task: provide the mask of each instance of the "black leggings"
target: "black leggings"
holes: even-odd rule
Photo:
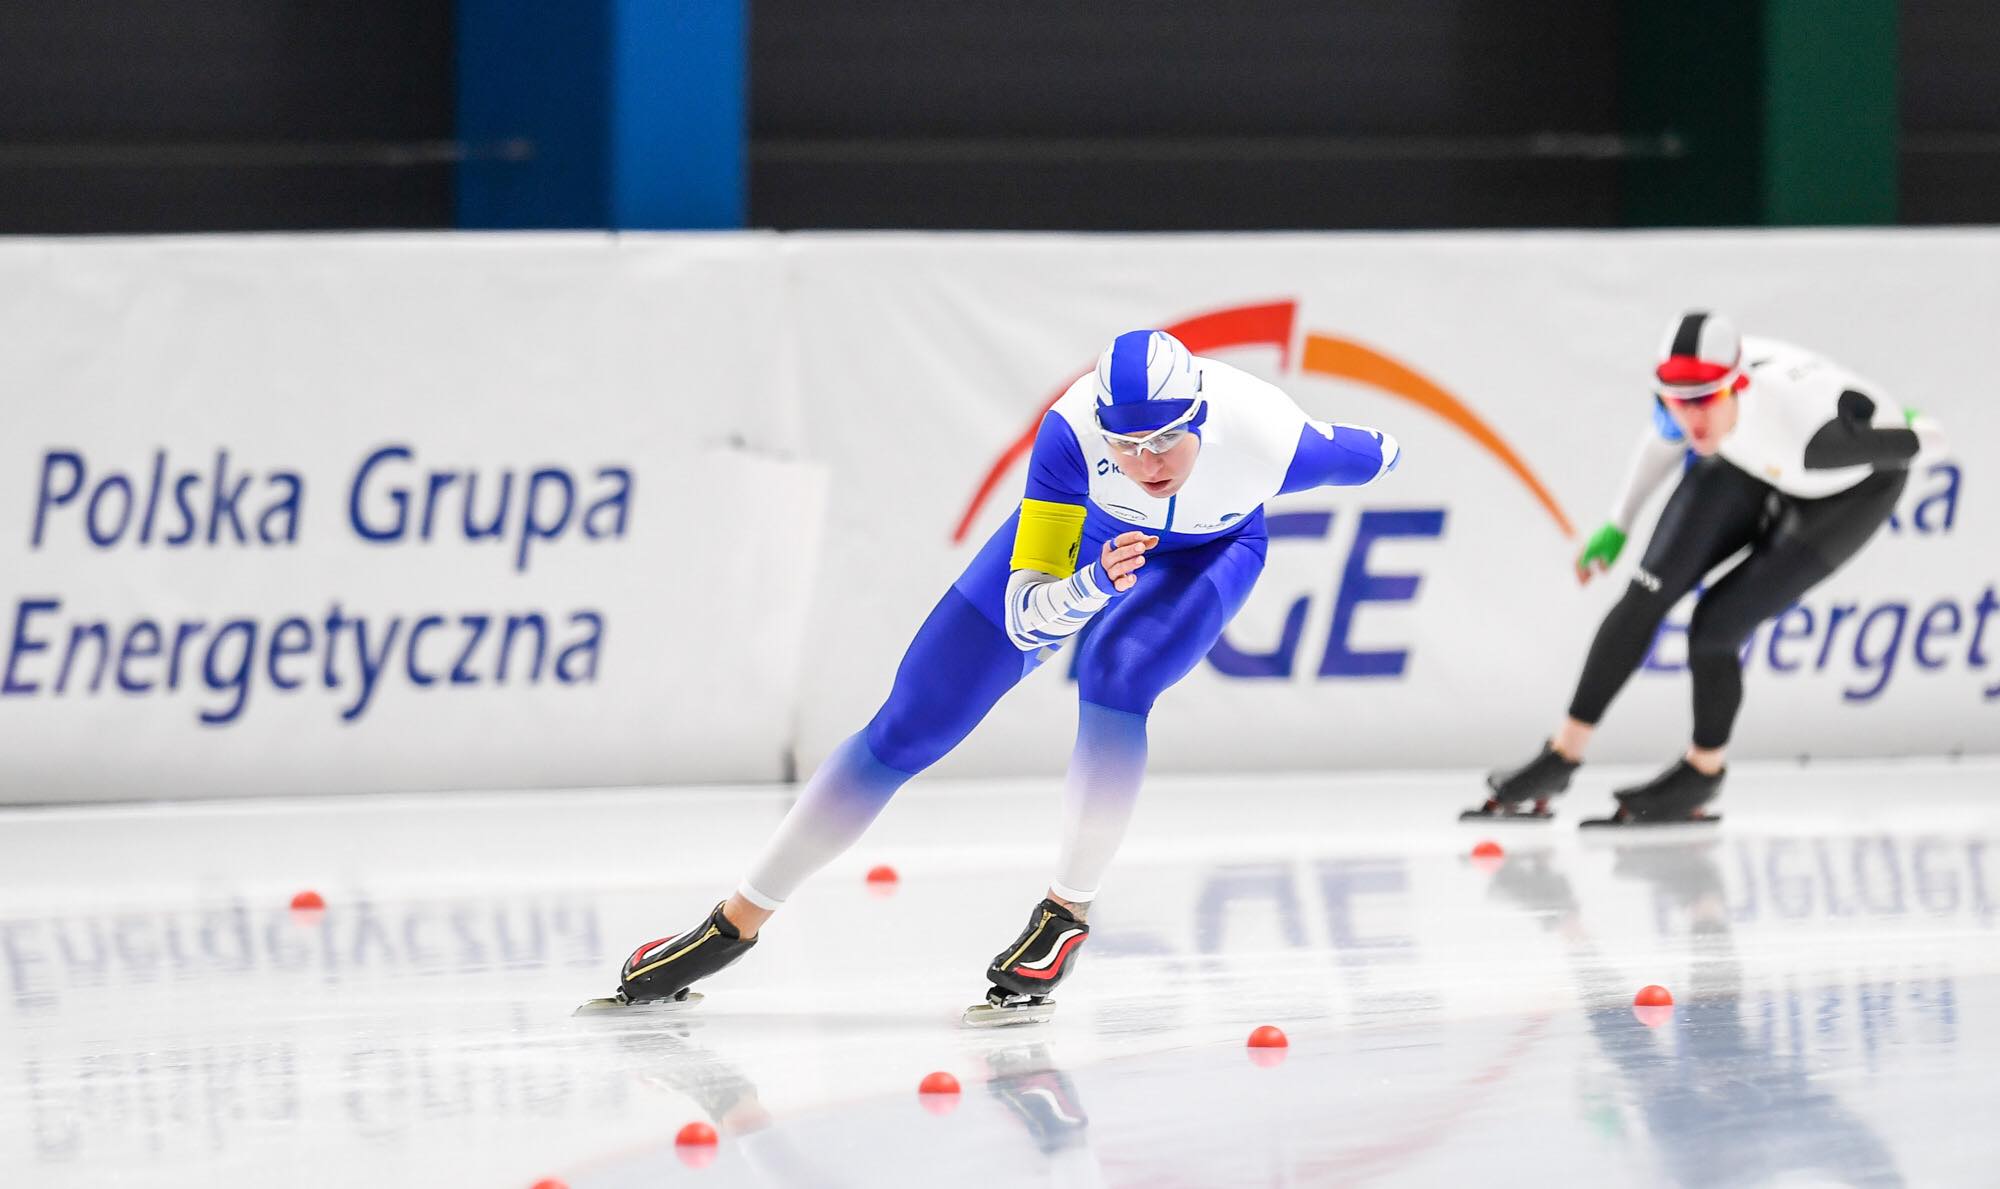
[[[1710,570],[1747,546],[1749,553],[1703,593],[1692,616],[1688,636],[1688,661],[1693,683],[1694,746],[1718,749],[1726,744],[1743,696],[1739,648],[1760,623],[1785,609],[1859,550],[1891,514],[1908,477],[1904,469],[1879,471],[1847,491],[1812,501],[1785,495],[1720,458],[1702,459],[1687,471],[1663,511],[1639,569],[1625,593],[1602,622],[1590,649],[1568,714],[1592,726],[1645,657],[1666,612]]]

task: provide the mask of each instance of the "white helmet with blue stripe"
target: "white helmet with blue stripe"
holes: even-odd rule
[[[1101,355],[1096,368],[1095,401],[1096,420],[1101,431],[1116,438],[1139,442],[1171,430],[1196,428],[1205,417],[1200,363],[1177,338],[1160,330],[1136,330],[1119,335]]]

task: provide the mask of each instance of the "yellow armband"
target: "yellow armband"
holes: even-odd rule
[[[1076,571],[1085,517],[1085,509],[1079,505],[1023,498],[1010,565],[1011,569],[1030,569],[1066,579]]]

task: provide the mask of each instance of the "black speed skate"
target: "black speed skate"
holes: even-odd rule
[[[1495,770],[1486,777],[1491,796],[1481,807],[1460,813],[1460,821],[1491,820],[1543,821],[1552,817],[1549,800],[1565,791],[1581,762],[1567,759],[1546,742],[1539,754],[1521,766],[1510,770]]]
[[[650,1004],[691,1005],[702,998],[688,989],[693,982],[729,966],[757,943],[755,937],[744,941],[738,929],[725,918],[720,903],[700,925],[679,936],[649,941],[635,950],[622,967],[619,989],[614,997],[590,1001],[578,1009],[578,1013]]]
[[[1618,791],[1614,794],[1619,806],[1611,817],[1583,821],[1583,827],[1611,827],[1708,823],[1719,821],[1721,817],[1708,813],[1703,807],[1719,794],[1726,771],[1711,776],[1704,774],[1682,759],[1645,784]]]
[[[963,1022],[973,1026],[1042,1022],[1053,1016],[1054,1005],[1048,996],[1074,966],[1076,954],[1089,933],[1089,926],[1053,900],[1044,899],[1036,906],[1025,929],[1008,948],[998,954],[985,972],[991,985],[984,1003],[966,1009]]]

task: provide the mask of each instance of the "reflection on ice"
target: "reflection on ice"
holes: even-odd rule
[[[54,1010],[65,996],[78,991],[97,993],[167,982],[217,987],[266,983],[268,992],[297,988],[308,980],[325,984],[405,974],[474,976],[559,965],[596,968],[605,960],[593,902],[569,897],[506,898],[479,902],[379,904],[367,898],[353,899],[332,913],[296,913],[283,905],[253,908],[239,900],[217,907],[177,911],[17,917],[0,922],[0,959],[5,961],[8,989],[19,1011]]]
[[[1795,1047],[1787,1049],[1772,1026],[1770,995],[1760,996],[1765,1011],[1760,1028],[1747,1019],[1743,980],[1727,892],[1718,861],[1719,839],[1635,840],[1615,850],[1612,876],[1641,883],[1653,890],[1656,928],[1684,933],[1691,959],[1666,1039],[1633,1026],[1629,988],[1601,966],[1571,883],[1547,851],[1505,863],[1492,880],[1495,895],[1541,913],[1566,939],[1592,1033],[1601,1051],[1623,1079],[1618,1100],[1641,1119],[1656,1157],[1675,1182],[1686,1186],[1757,1185],[1792,1176],[1818,1175],[1856,1185],[1902,1185],[1889,1147],[1829,1090],[1813,1083],[1811,1056]],[[1845,988],[1827,987],[1820,992],[1819,1032],[1830,1036],[1837,1024]],[[1861,1012],[1863,1036],[1892,1022],[1895,999],[1880,1012]]]
[[[571,1007],[608,988],[622,944],[697,905],[773,817],[772,797],[641,794],[485,800],[470,818],[448,797],[387,803],[377,812],[303,805],[19,814],[0,835],[0,864],[21,875],[0,892],[0,1165],[33,1185],[411,1183],[523,1186],[557,1175],[575,1189],[675,1183],[769,1185],[1437,1183],[1442,1180],[1551,1183],[1981,1183],[2000,1154],[2000,1134],[1962,1124],[1964,1104],[1989,1098],[2000,978],[1990,857],[2000,824],[1988,770],[1936,768],[1886,816],[1861,778],[1788,800],[1745,768],[1720,829],[1583,837],[1562,823],[1507,832],[1505,861],[1488,873],[1463,860],[1475,836],[1449,821],[1465,780],[1410,781],[1358,823],[1359,791],[1314,778],[1156,783],[1099,910],[1092,945],[1049,1025],[1000,1035],[955,1027],[992,947],[1047,872],[1039,786],[912,787],[850,871],[830,870],[775,921],[758,953],[704,986],[709,999],[685,1014],[571,1020]],[[674,1133],[690,1119],[710,1120],[723,1138],[714,1164],[697,1171],[675,1156]],[[917,1080],[940,1068],[965,1084],[958,1110],[935,1117],[916,1103]],[[1293,1040],[1283,1064],[1259,1068],[1242,1041],[1260,1023],[1281,1023]],[[1672,1022],[1649,1029],[1632,1017],[1632,992],[1651,981],[1674,989]],[[302,864],[330,900],[318,918],[294,918],[284,902]],[[896,897],[867,896],[860,870],[887,859],[905,875]],[[690,839],[687,855],[610,844],[640,834]],[[1282,834],[1245,827],[1228,806],[1255,797]],[[234,840],[230,879],[208,858],[218,835]]]

